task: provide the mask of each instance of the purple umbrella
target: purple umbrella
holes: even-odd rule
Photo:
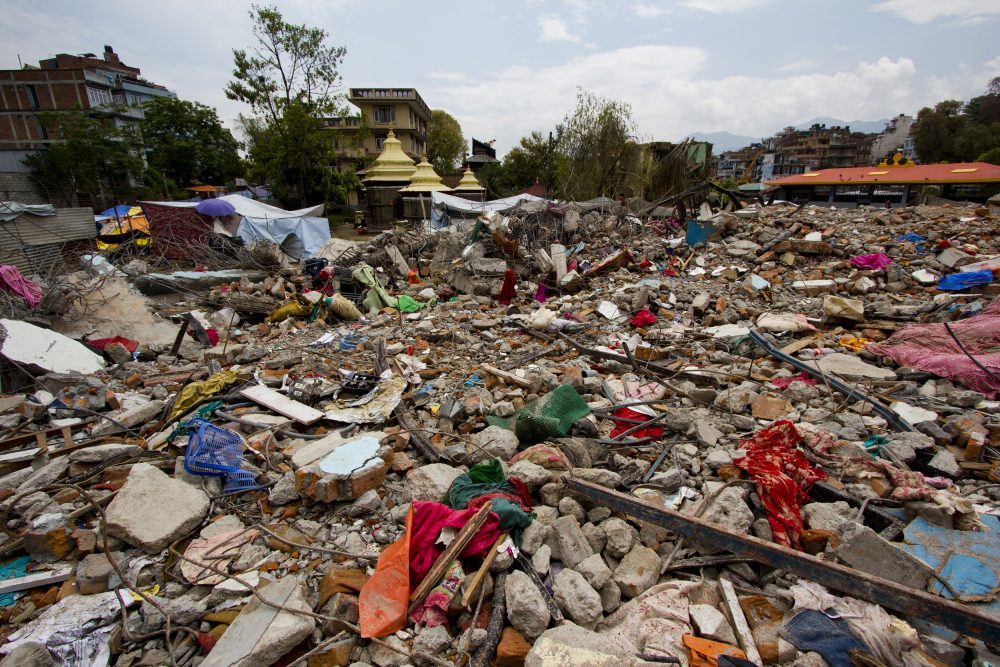
[[[235,213],[235,207],[227,201],[219,199],[207,199],[197,204],[196,209],[200,214],[216,217],[228,216]]]

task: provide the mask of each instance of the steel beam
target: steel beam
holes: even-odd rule
[[[702,543],[777,569],[781,569],[845,594],[894,610],[904,615],[936,623],[989,644],[1000,644],[1000,619],[986,615],[967,606],[877,577],[782,546],[747,535],[733,533],[709,522],[679,513],[593,483],[566,477],[567,490],[599,506],[604,506]]]

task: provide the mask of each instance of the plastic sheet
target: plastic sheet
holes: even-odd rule
[[[991,270],[985,269],[986,270],[964,273],[956,273],[942,276],[938,282],[937,289],[945,291],[959,291],[980,285],[992,284],[993,280],[993,274]]]
[[[892,263],[891,257],[883,253],[874,253],[870,254],[857,256],[850,260],[850,264],[855,267],[871,270],[883,270]]]

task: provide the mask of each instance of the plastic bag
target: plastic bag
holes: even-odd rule
[[[410,564],[409,560],[410,540],[413,518],[412,505],[406,517],[405,535],[381,552],[373,577],[362,588],[359,598],[359,625],[361,637],[365,639],[390,635],[404,628],[406,624],[410,590]]]

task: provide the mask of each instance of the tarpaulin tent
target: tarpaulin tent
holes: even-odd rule
[[[114,250],[124,243],[132,242],[139,247],[148,246],[151,240],[148,220],[139,206],[119,205],[95,215],[95,221],[101,225],[97,237],[97,249],[102,250]]]
[[[245,240],[265,239],[274,241],[280,245],[298,247],[301,243],[301,257],[306,258],[312,257],[330,237],[328,221],[322,217],[324,205],[289,211],[238,195],[233,194],[219,197],[233,205],[239,224],[236,235]],[[198,213],[195,208],[199,202],[143,202],[143,208],[149,217],[151,233],[156,242],[158,250],[169,257],[180,258],[188,256],[188,250],[192,244],[206,244],[213,233],[213,218]],[[297,252],[289,251],[290,255],[295,256]]]
[[[472,201],[440,192],[431,192],[432,215],[431,226],[436,229],[441,229],[450,225],[450,213],[456,214],[460,217],[473,217],[478,214],[490,212],[505,212],[524,202],[546,202],[545,199],[524,193],[507,198],[481,202]]]

